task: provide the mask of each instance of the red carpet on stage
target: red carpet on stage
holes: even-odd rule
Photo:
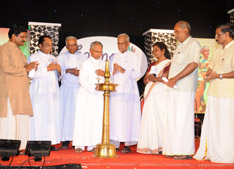
[[[57,151],[51,151],[50,156],[46,157],[44,166],[52,166],[64,164],[81,164],[83,169],[151,169],[155,168],[166,169],[221,169],[234,169],[234,164],[229,164],[213,163],[209,161],[198,161],[194,159],[186,160],[175,160],[172,158],[161,155],[147,155],[136,153],[136,146],[131,147],[132,152],[127,154],[120,153],[122,152],[117,152],[117,158],[98,158],[94,157],[94,153],[85,151],[82,153],[75,153],[73,147],[72,149],[71,144],[68,149]],[[43,159],[39,162],[30,161],[30,164],[24,161],[29,159],[27,155],[19,155],[14,157],[11,166],[21,166],[23,162],[25,162],[23,166],[38,166],[43,166]],[[11,159],[8,161],[0,161],[2,166],[6,166],[9,165]],[[199,143],[197,139],[196,144],[196,150]],[[123,148],[123,145],[120,146]]]

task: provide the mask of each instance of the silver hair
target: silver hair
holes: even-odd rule
[[[201,50],[208,49],[209,49],[209,47],[205,45],[205,46],[202,47]]]
[[[73,36],[67,36],[65,40],[66,45],[67,45],[67,41],[72,39],[76,40],[77,43],[77,38]]]
[[[90,48],[91,49],[93,49],[94,45],[100,45],[103,49],[103,44],[99,41],[95,41],[91,43]]]
[[[125,36],[127,41],[130,42],[130,38],[129,35],[126,34],[126,33],[123,33],[119,34],[117,38],[119,38],[121,36]]]
[[[180,21],[176,23],[177,25],[178,23],[179,27],[185,29],[183,28],[187,28],[189,31],[190,33],[191,31],[191,27],[189,23],[185,21]]]

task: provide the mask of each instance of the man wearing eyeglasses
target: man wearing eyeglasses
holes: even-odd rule
[[[130,39],[128,35],[124,33],[118,36],[118,48],[120,52],[114,55],[111,59],[110,65],[112,71],[113,83],[119,84],[116,88],[117,91],[111,93],[110,102],[110,139],[113,144],[119,149],[120,145],[120,142],[124,142],[125,146],[121,152],[123,153],[127,153],[131,152],[129,145],[130,146],[137,144],[139,134],[141,115],[140,103],[139,92],[137,84],[137,80],[141,74],[140,65],[140,61],[138,55],[128,50],[130,43]]]
[[[210,81],[210,85],[208,91],[208,98],[206,111],[201,135],[200,146],[194,158],[200,160],[204,159],[208,159],[213,162],[222,163],[234,163],[234,97],[234,44],[233,40],[234,36],[234,26],[228,23],[228,24],[221,25],[216,28],[216,32],[215,39],[217,43],[221,45],[215,52],[209,64],[209,69],[207,73],[206,80]]]
[[[23,26],[19,25],[13,25],[10,29],[8,33],[9,41],[0,47],[0,139],[12,139],[21,140],[20,150],[25,149],[27,141],[29,138],[30,116],[33,116],[32,106],[29,93],[29,81],[27,77],[27,73],[34,68],[37,68],[38,64],[34,62],[27,64],[27,60],[25,56],[19,46],[23,46],[26,41],[27,35],[27,30]]]
[[[102,43],[98,41],[95,41],[91,43],[89,51],[91,56],[83,62],[80,68],[79,75],[79,80],[80,86],[78,91],[76,95],[76,104],[74,120],[74,124],[73,141],[72,145],[75,146],[75,153],[82,153],[87,146],[87,152],[95,152],[96,145],[100,143],[102,139],[102,132],[103,110],[103,91],[98,91],[98,87],[96,84],[104,82],[104,76],[105,62],[101,58],[103,51],[103,47]]]

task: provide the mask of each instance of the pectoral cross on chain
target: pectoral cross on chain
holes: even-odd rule
[[[100,82],[101,78],[99,76],[96,78],[98,80],[98,84]]]

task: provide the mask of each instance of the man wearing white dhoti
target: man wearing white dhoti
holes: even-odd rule
[[[61,138],[62,144],[61,148],[64,149],[68,148],[68,146],[70,142],[73,138],[74,116],[75,114],[76,95],[79,87],[79,71],[81,63],[87,58],[85,55],[78,51],[78,46],[76,37],[72,36],[68,36],[65,41],[66,43],[66,47],[68,51],[58,56],[58,63],[61,67],[61,78],[60,95],[61,117],[61,127],[62,125]]]
[[[200,56],[200,46],[199,42],[192,38],[190,35],[191,28],[189,23],[184,21],[180,21],[175,24],[174,31],[176,39],[179,41],[179,45],[175,51],[173,56],[169,73],[169,78],[167,84],[169,86],[168,91],[168,107],[165,122],[165,131],[163,149],[163,154],[169,156],[174,156],[174,159],[189,159],[193,155],[195,150],[194,139],[194,106],[195,94],[197,85],[198,71],[198,67]],[[175,87],[176,84],[177,90]]]
[[[170,64],[170,54],[166,46],[163,42],[156,42],[153,46],[153,54],[157,60],[150,68],[149,72],[145,76],[147,82],[148,82],[145,88],[144,97],[144,103],[141,122],[140,131],[137,148],[137,152],[147,154],[161,154],[163,145],[164,128],[164,124],[166,112],[167,104],[167,86],[163,83],[162,77],[168,77],[169,70]]]
[[[126,34],[120,34],[118,37],[118,48],[120,52],[114,55],[111,59],[110,64],[110,68],[112,72],[113,78],[113,83],[118,84],[116,88],[117,92],[112,92],[110,98],[110,140],[112,144],[119,148],[121,142],[125,142],[125,146],[121,153],[128,153],[131,151],[129,146],[136,144],[138,140],[141,116],[140,100],[139,96],[139,92],[137,84],[137,80],[141,74],[139,57],[135,53],[128,51],[128,47],[130,44],[130,37]]]
[[[29,77],[33,79],[30,86],[30,93],[34,115],[31,119],[30,140],[50,140],[52,143],[52,145],[60,143],[61,139],[60,135],[61,133],[61,120],[59,96],[58,74],[61,70],[60,65],[56,63],[56,58],[49,53],[52,51],[52,41],[50,37],[45,35],[40,37],[38,42],[40,50],[36,53],[31,55],[28,60],[31,61],[38,61],[39,65],[37,70],[33,70],[29,73]],[[57,149],[54,146],[51,150]]]
[[[79,153],[83,152],[86,145],[88,151],[94,151],[97,144],[101,143],[102,135],[103,106],[103,91],[97,91],[97,83],[104,83],[104,77],[105,61],[101,60],[103,45],[98,41],[93,41],[90,46],[90,52],[91,56],[82,63],[79,74],[79,79],[80,87],[77,94],[75,114],[74,127],[73,142],[73,146],[75,146],[75,152]]]
[[[29,81],[27,77],[27,72],[36,67],[38,63],[34,62],[27,64],[27,60],[25,56],[19,47],[19,46],[23,46],[27,36],[27,30],[23,27],[19,25],[13,25],[10,29],[8,35],[9,37],[9,41],[0,47],[0,139],[6,139],[21,140],[20,150],[25,149],[27,141],[29,138],[30,116],[33,116],[32,106],[29,93]]]
[[[216,30],[215,40],[222,46],[215,51],[213,56],[209,64],[209,69],[205,78],[210,81],[210,85],[208,91],[208,98],[206,111],[203,124],[199,149],[194,157],[195,159],[200,160],[207,159],[213,162],[222,163],[234,163],[234,44],[233,40],[234,36],[234,26],[230,24],[225,24],[217,27]]]

